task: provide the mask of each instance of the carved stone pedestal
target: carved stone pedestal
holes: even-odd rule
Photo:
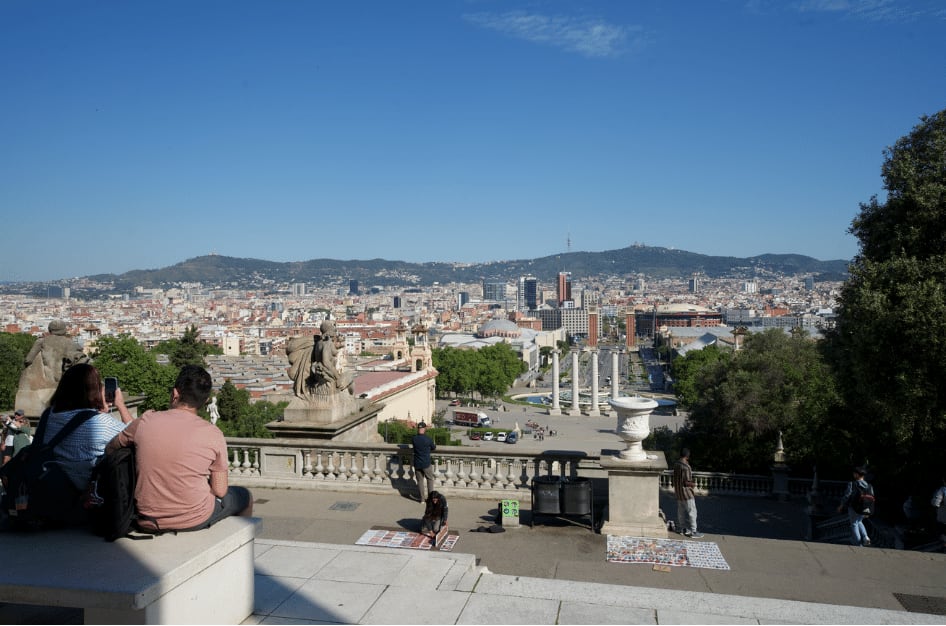
[[[355,399],[346,392],[307,402],[295,397],[284,411],[284,420],[269,423],[265,426],[277,437],[294,438],[325,439],[334,441],[380,443],[383,439],[377,431],[377,417],[384,404],[368,403]]]
[[[602,527],[601,533],[618,536],[631,536],[661,538],[668,537],[667,527],[659,512],[660,475],[667,467],[664,453],[659,451],[647,451],[645,460],[629,462],[602,451],[600,462],[601,467],[607,471],[609,495],[607,520]]]

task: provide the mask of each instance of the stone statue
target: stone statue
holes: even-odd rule
[[[294,383],[293,388],[295,396],[304,400],[310,400],[314,398],[331,396],[344,390],[353,395],[352,375],[345,372],[337,333],[333,322],[326,320],[320,326],[321,336],[294,337],[289,339],[286,350],[290,366],[288,372]]]
[[[48,327],[49,333],[36,341],[24,360],[24,369],[20,377],[16,401],[16,407],[23,410],[29,415],[39,415],[45,407],[64,371],[73,365],[88,362],[90,358],[83,353],[79,345],[67,333],[66,324],[60,320],[53,320]]]
[[[211,423],[215,425],[220,417],[219,411],[217,403],[217,396],[215,395],[212,400],[208,406],[208,410],[210,417]]]

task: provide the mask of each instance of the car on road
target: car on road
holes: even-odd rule
[[[485,441],[492,441],[494,437],[494,433],[490,431],[486,431],[488,432],[483,433],[482,438]]]
[[[499,442],[506,442],[507,438],[507,434],[505,432],[501,432],[496,435],[496,441]]]
[[[472,440],[481,440],[481,436],[479,432],[474,432],[470,434],[469,439]]]
[[[458,399],[453,399],[449,404],[449,406],[459,406],[461,405],[461,401]]]
[[[517,433],[514,431],[510,431],[506,436],[505,442],[509,444],[513,444],[517,443],[517,439],[518,439]]]

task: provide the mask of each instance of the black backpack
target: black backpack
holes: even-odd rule
[[[135,493],[137,478],[136,456],[134,447],[122,447],[107,453],[94,469],[88,490],[84,499],[84,506],[89,512],[92,531],[107,541],[111,541],[127,536],[134,538],[151,538],[151,534],[142,536],[131,535],[140,516],[136,509]]]
[[[849,505],[857,514],[867,517],[871,515],[875,512],[875,498],[872,486],[868,482],[866,489],[862,488],[856,481],[852,483],[852,490]]]
[[[49,408],[42,415],[32,444],[23,448],[13,458],[0,468],[0,474],[5,490],[2,500],[3,507],[16,527],[22,529],[36,529],[73,523],[81,521],[80,512],[81,491],[76,487],[55,457],[55,448],[85,422],[99,412],[93,409],[79,411],[49,442],[44,443],[49,413]]]

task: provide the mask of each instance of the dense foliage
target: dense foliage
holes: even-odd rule
[[[199,339],[199,332],[196,326],[192,325],[186,329],[181,339],[171,339],[160,342],[153,348],[154,352],[168,355],[171,363],[175,368],[179,369],[185,365],[190,364],[206,367],[205,357],[210,354],[222,354],[222,349],[209,343],[204,342]]]
[[[23,370],[24,360],[35,341],[35,336],[23,333],[12,333],[0,332],[0,410],[13,410],[20,376]]]
[[[217,397],[218,409],[221,417],[216,424],[227,437],[272,438],[273,434],[265,428],[266,423],[276,421],[281,417],[288,402],[273,403],[265,401],[250,402],[251,397],[249,391],[237,388],[228,378],[221,387]]]
[[[158,363],[155,353],[148,351],[131,335],[123,334],[118,336],[104,336],[97,340],[93,363],[103,377],[115,376],[125,397],[145,396],[143,403],[140,407],[141,411],[150,409],[163,410],[168,408],[170,401],[170,393],[179,370],[173,366]]]
[[[478,350],[466,350],[450,347],[434,349],[432,353],[433,366],[438,370],[437,389],[440,394],[451,393],[462,395],[471,395],[476,392],[482,397],[500,397],[527,368],[513,349],[507,343],[498,343]]]
[[[692,352],[674,361],[674,375],[679,399],[690,411],[688,429],[682,434],[683,445],[688,445],[699,457],[701,470],[767,472],[780,432],[788,443],[791,461],[809,463],[825,454],[833,455],[832,446],[821,446],[825,423],[837,403],[837,396],[829,370],[816,344],[803,334],[786,335],[781,329],[770,329],[747,337],[740,352],[728,352],[714,347]]]
[[[926,494],[941,476],[943,450],[946,445],[946,245],[946,110],[922,119],[911,133],[886,150],[882,174],[887,197],[884,202],[875,197],[862,206],[849,231],[859,239],[860,253],[853,261],[850,280],[842,288],[837,328],[828,338],[828,353],[836,371],[845,406],[841,419],[849,437],[850,462],[869,462],[881,480],[892,480]]]

